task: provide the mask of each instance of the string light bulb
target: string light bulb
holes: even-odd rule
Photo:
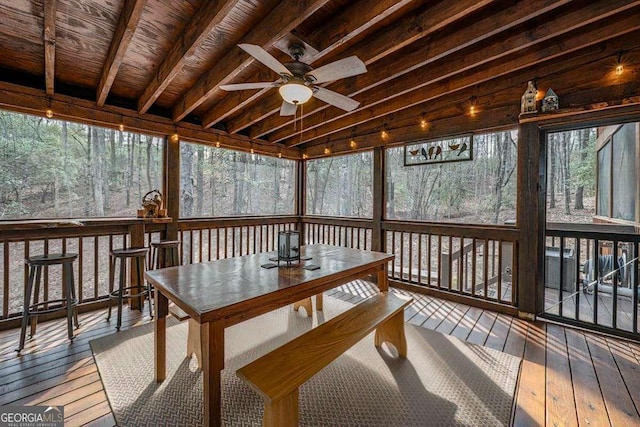
[[[124,125],[125,124],[121,123],[119,125],[119,131],[122,132],[124,131]]]
[[[624,71],[624,67],[622,61],[622,53],[621,51],[618,55],[617,60],[616,67],[615,71],[618,76],[622,75]]]
[[[280,150],[278,153],[278,158],[282,158],[282,153]]]
[[[426,116],[424,113],[420,115],[419,120],[419,125],[422,130],[426,130],[428,127],[428,122],[426,118]]]
[[[475,116],[477,112],[476,103],[476,97],[474,96],[472,96],[470,100],[469,113],[470,116]]]
[[[308,155],[305,153],[302,154],[302,159],[304,160],[308,159]]]
[[[382,139],[384,140],[388,139],[389,135],[388,130],[387,132],[386,124],[383,125],[383,126],[380,134]]]
[[[176,132],[174,132],[170,137],[170,141],[173,143],[175,143],[179,142],[179,134]]]
[[[250,150],[250,153],[253,154],[255,154],[255,151],[252,143]]]
[[[53,118],[54,114],[52,109],[50,108],[48,108],[45,113],[46,117],[50,119]]]
[[[352,138],[351,137],[349,144],[350,148],[353,149],[357,148],[357,144],[355,140]]]
[[[216,149],[217,148],[220,148],[220,142],[218,139],[215,144]]]
[[[327,146],[325,146],[323,151],[325,155],[327,155],[331,154],[331,151],[329,147]]]

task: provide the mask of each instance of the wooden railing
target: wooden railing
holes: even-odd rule
[[[328,244],[366,250],[372,250],[372,220],[341,218],[313,217],[303,217],[302,220],[304,231],[305,244]]]
[[[541,316],[611,333],[637,339],[638,327],[639,267],[638,260],[640,237],[632,227],[594,224],[548,224],[546,231],[547,240],[545,251],[545,285],[540,298]]]
[[[24,290],[28,274],[23,260],[30,256],[61,252],[71,252],[78,253],[78,259],[73,265],[77,298],[81,307],[105,300],[108,294],[109,260],[109,250],[130,246],[133,227],[141,227],[141,220],[117,218],[118,219],[94,219],[74,221],[40,221],[6,222],[0,223],[0,279],[3,287],[0,295],[1,321],[21,316],[24,302]],[[42,280],[42,284],[45,300],[62,298],[61,267],[45,267]],[[158,239],[164,224],[147,224],[143,238],[146,245],[152,239]]]
[[[295,230],[298,226],[298,216],[281,216],[279,217],[254,217],[223,219],[206,219],[184,220],[179,221],[179,238],[181,242],[180,259],[182,264],[189,264],[225,258],[276,250],[278,231]]]
[[[517,306],[517,252],[518,230],[513,227],[487,226],[466,226],[435,224],[416,222],[385,221],[381,226],[385,235],[386,251],[397,255],[390,269],[390,280],[414,284],[432,289],[511,306]]]

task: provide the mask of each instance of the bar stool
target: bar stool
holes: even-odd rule
[[[178,249],[181,242],[178,240],[163,240],[155,242],[151,242],[151,256],[152,268],[156,269],[177,266],[179,263]]]
[[[73,264],[78,257],[77,253],[63,253],[59,254],[51,254],[29,257],[24,260],[29,269],[29,273],[24,296],[24,306],[19,347],[18,352],[24,348],[27,324],[31,324],[31,337],[36,334],[37,316],[62,310],[67,310],[67,320],[68,338],[74,340],[72,321],[78,329],[79,325],[77,313],[77,302],[74,283]],[[61,265],[62,269],[64,298],[39,302],[40,285],[43,266]],[[48,305],[65,302],[65,306],[49,308]],[[33,295],[33,303],[30,302]]]
[[[141,287],[145,288],[144,272],[145,268],[146,258],[149,248],[144,247],[140,248],[115,249],[110,252],[111,264],[109,286],[110,289],[107,321],[110,321],[112,306],[112,299],[118,300],[117,330],[120,330],[122,319],[122,307],[124,299],[138,298],[151,295],[151,286],[147,283],[146,288],[137,293],[132,293]],[[131,259],[131,269],[135,268],[138,286],[126,286],[126,263],[127,259]],[[116,263],[119,259],[120,263],[118,290],[113,290],[115,277]],[[152,318],[153,316],[150,300],[149,305],[149,313]]]

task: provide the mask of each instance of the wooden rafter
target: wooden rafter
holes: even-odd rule
[[[102,107],[105,103],[108,95],[119,69],[130,42],[137,27],[147,0],[126,0],[117,25],[109,50],[106,61],[103,67],[97,91],[97,104]]]
[[[45,0],[44,5],[44,28],[43,35],[44,41],[45,82],[46,94],[50,96],[54,95],[55,63],[56,24],[56,0]]]
[[[368,67],[372,64],[394,53],[411,44],[427,37],[444,28],[448,25],[469,15],[488,5],[492,1],[475,1],[465,0],[453,2],[442,1],[433,6],[423,10],[418,15],[404,17],[398,24],[387,30],[379,32],[373,37],[358,44],[352,49],[344,53],[344,55],[355,55],[362,59]],[[246,112],[227,124],[230,133],[235,133],[268,117],[274,116],[266,122],[268,127],[273,123],[283,124],[283,120],[277,115],[282,100],[276,97],[271,99],[263,105]],[[421,59],[425,56],[423,52],[419,52]],[[264,134],[268,133],[261,130],[257,133]],[[293,122],[286,120],[285,125]],[[367,74],[372,75],[371,69]],[[263,129],[261,124],[258,129]],[[252,137],[256,133],[252,131]],[[338,84],[345,84],[344,81]]]
[[[617,19],[605,19],[604,15],[599,14],[593,15],[578,13],[578,16],[563,16],[557,20],[547,22],[535,30],[539,37],[531,37],[531,34],[516,33],[510,38],[514,41],[521,38],[520,44],[509,44],[502,40],[495,42],[479,51],[469,52],[465,51],[431,66],[426,70],[415,70],[394,82],[390,82],[382,87],[364,93],[359,99],[363,101],[363,107],[350,113],[336,113],[335,109],[326,109],[305,120],[305,142],[369,120],[373,120],[416,105],[518,70],[534,66],[538,63],[560,57],[570,52],[637,30],[640,26],[640,11],[625,6],[617,11],[628,11]],[[269,137],[270,142],[278,142],[293,138],[287,145],[294,145],[300,142],[300,135],[293,135],[286,129],[275,133]],[[586,29],[579,33],[572,32],[560,42],[547,43],[543,48],[535,48],[536,41],[547,41],[551,39],[548,35],[555,32],[556,37],[586,25]],[[569,19],[575,19],[574,25],[556,26],[560,22],[568,25]],[[626,2],[626,5],[636,6],[638,2]],[[528,43],[521,44],[526,36]],[[588,11],[587,6],[580,11]],[[599,25],[589,25],[599,21]]]
[[[143,92],[138,102],[138,112],[145,113],[176,76],[182,68],[187,58],[189,58],[210,34],[211,32],[241,0],[221,1],[206,2],[202,8],[195,17],[192,23],[185,28],[171,48],[157,71]]]
[[[475,22],[455,33],[447,33],[427,39],[421,44],[417,44],[411,52],[402,54],[400,58],[392,63],[378,63],[371,65],[368,73],[359,77],[353,82],[338,82],[328,87],[338,92],[354,96],[383,84],[421,67],[424,67],[440,59],[488,39],[500,33],[505,32],[524,22],[532,19],[566,4],[568,0],[544,0],[534,4],[519,4],[513,5]],[[251,137],[262,137],[291,124],[291,121],[285,121],[273,114],[269,119],[265,119],[251,129]],[[310,110],[304,118],[308,117],[329,107],[326,103],[313,110]],[[236,128],[229,123],[229,129],[232,133]],[[364,46],[360,49],[363,53],[369,50]],[[425,55],[425,50],[430,55]]]
[[[268,49],[278,40],[295,28],[308,17],[330,0],[284,0],[274,8],[268,16],[256,26],[243,38],[242,42],[259,45]],[[245,52],[238,48],[230,51],[219,61],[217,66],[204,74],[196,83],[180,100],[174,108],[172,115],[174,121],[179,121],[196,108],[213,93],[219,90],[219,86],[230,82],[248,66],[254,62],[253,58],[247,56]]]
[[[340,47],[397,11],[412,4],[416,0],[391,0],[377,1],[373,4],[369,1],[361,0],[343,11],[336,21],[330,21],[319,27],[310,35],[305,37],[312,45],[320,47],[319,53],[312,58],[311,64],[330,54]],[[223,101],[216,104],[214,108],[205,114],[202,121],[204,127],[209,127],[240,111],[269,92],[271,88],[267,88],[254,93],[244,91],[235,93],[225,97]]]

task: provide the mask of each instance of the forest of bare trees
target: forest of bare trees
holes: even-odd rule
[[[72,218],[134,215],[143,195],[153,189],[161,189],[163,139],[155,137],[15,113],[0,112],[0,219],[38,218]],[[386,150],[387,180],[386,195],[387,218],[500,224],[515,219],[516,185],[517,130],[473,136],[473,161],[412,166],[404,166],[403,147],[391,147]],[[181,142],[181,217],[294,214],[296,191],[295,185],[296,161]],[[590,221],[595,211],[595,128],[550,134],[548,142],[547,217],[549,221]],[[306,214],[367,218],[372,216],[372,151],[306,161]]]
[[[181,146],[181,217],[213,217],[243,215],[270,215],[295,214],[295,205],[296,161],[211,147],[183,142]]]
[[[155,137],[15,113],[0,112],[0,219],[38,218],[71,218],[117,216],[134,216],[143,196],[150,190],[161,186],[162,166],[162,140]]]

